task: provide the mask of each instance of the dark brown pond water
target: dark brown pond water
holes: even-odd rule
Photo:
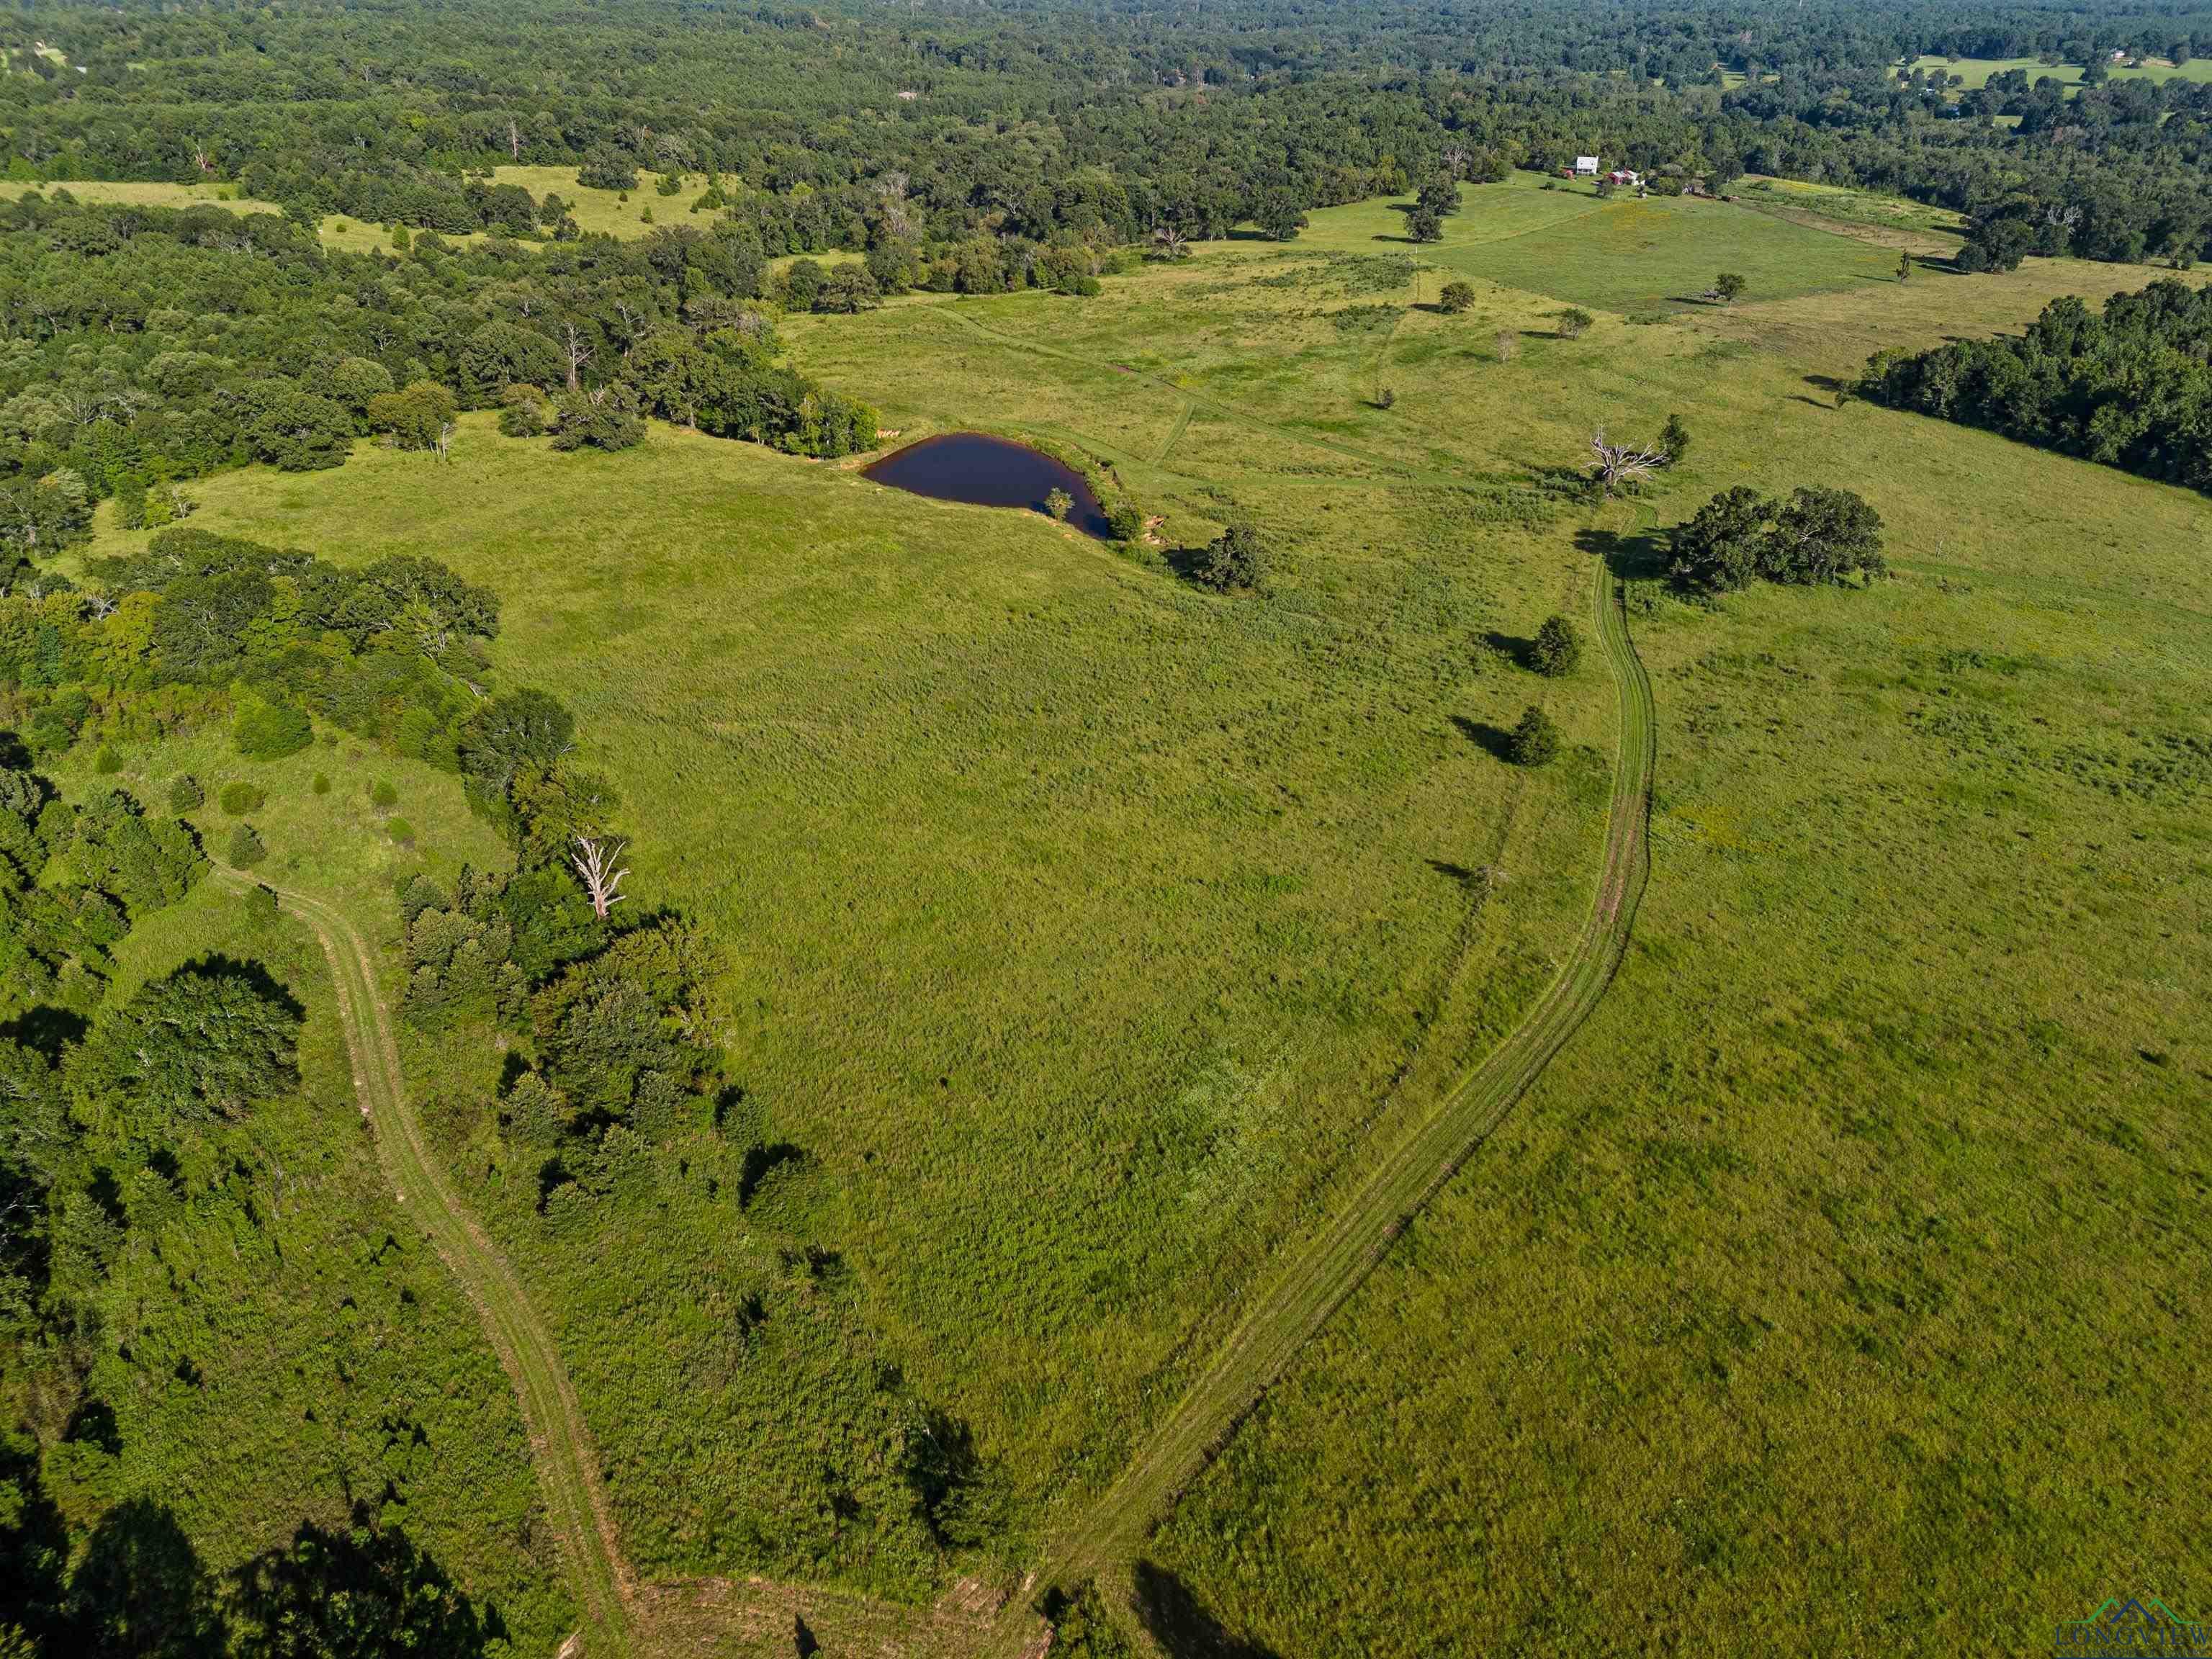
[[[1047,512],[1046,495],[1055,487],[1066,490],[1074,502],[1066,521],[1089,535],[1105,539],[1110,532],[1101,505],[1084,477],[1052,457],[1023,445],[980,433],[956,432],[927,439],[895,452],[867,468],[862,475],[873,482],[933,499]]]

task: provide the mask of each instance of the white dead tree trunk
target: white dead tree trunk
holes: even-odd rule
[[[583,332],[576,322],[568,321],[563,324],[567,362],[567,388],[572,392],[579,391],[580,369],[592,355],[591,349],[585,343]]]
[[[571,862],[583,881],[597,916],[605,920],[612,907],[623,900],[618,887],[629,872],[617,864],[626,842],[618,837],[605,842],[580,834],[575,837],[578,851],[571,854]]]
[[[1594,475],[1607,497],[1621,484],[1644,478],[1666,464],[1669,458],[1664,449],[1609,444],[1602,429],[1595,434],[1590,443],[1597,459]]]

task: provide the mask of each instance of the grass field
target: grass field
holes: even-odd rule
[[[0,198],[13,200],[32,191],[50,195],[64,191],[86,203],[177,208],[202,204],[219,205],[234,212],[280,212],[277,204],[245,197],[242,186],[226,183],[179,184],[155,182],[70,180],[43,184],[0,179]]]
[[[1150,1545],[1155,1597],[1290,1656],[1558,1648],[2016,1646],[2120,1587],[2185,1583],[2209,1402],[2184,1340],[2204,1318],[2207,1018],[2211,576],[2202,498],[1835,395],[1874,349],[2017,327],[2056,293],[2103,296],[2168,273],[2034,259],[2010,276],[1886,281],[1893,252],[1725,203],[1613,201],[1522,183],[1474,190],[1438,247],[1413,249],[1384,204],[1327,210],[1292,244],[1235,240],[1109,283],[1101,296],[916,297],[856,318],[789,319],[799,360],[911,434],[981,423],[1080,453],[1187,545],[1249,515],[1280,551],[1268,592],[1225,602],[1037,518],[911,501],[834,469],[658,428],[636,453],[558,456],[468,419],[452,465],[366,447],[339,472],[206,480],[197,523],[349,558],[429,552],[502,592],[505,678],[557,689],[629,802],[638,889],[705,920],[728,951],[726,1042],[749,1097],[815,1171],[793,1198],[853,1273],[815,1320],[733,1361],[722,1321],[757,1264],[746,1223],[686,1176],[553,1232],[485,1117],[497,1056],[416,1045],[433,1129],[558,1327],[633,1559],[652,1575],[770,1568],[920,1596],[925,1563],[884,1516],[841,1523],[818,1467],[884,1363],[967,1426],[1009,1483],[999,1559],[1016,1569],[1115,1477],[1275,1269],[1542,988],[1588,907],[1614,735],[1613,696],[1596,665],[1547,685],[1510,659],[1547,611],[1587,612],[1595,558],[1623,569],[1659,713],[1651,883],[1621,976],[1546,1079],[1325,1331]],[[1886,516],[1899,579],[1864,593],[1768,590],[1692,608],[1656,586],[1648,533],[1733,483],[1859,488]],[[1644,434],[1678,410],[1696,445],[1638,514],[1595,518],[1549,488],[1598,427]],[[1569,755],[1534,775],[1496,759],[1498,729],[1540,700],[1566,726]],[[1669,306],[1725,268],[1752,278],[1739,307]],[[1447,276],[1478,288],[1463,316],[1433,308]],[[1567,304],[1601,313],[1579,338],[1556,331]]]
[[[1917,252],[1925,249],[1950,252],[1968,229],[1962,215],[1923,204],[1844,187],[1750,174],[1732,185],[1729,193],[1741,202],[1794,216],[1809,216],[1820,222],[1893,235]]]
[[[574,167],[509,166],[493,169],[494,182],[520,184],[539,200],[549,191],[559,194],[583,232],[632,239],[644,235],[658,225],[697,223],[713,215],[694,216],[689,208],[707,186],[703,176],[687,176],[681,193],[664,198],[654,191],[658,175],[641,173],[638,190],[624,192],[580,186]],[[10,200],[33,191],[48,193],[64,189],[82,201],[167,207],[212,203],[238,212],[282,211],[277,204],[246,197],[240,185],[226,183],[182,184],[158,182],[65,181],[46,184],[0,180],[0,196]],[[392,226],[333,214],[322,220],[318,231],[325,246],[356,252],[391,252]],[[482,240],[477,236],[447,236],[455,243]],[[848,255],[818,255],[825,263],[836,263]]]
[[[1395,204],[1380,200],[1314,214],[1312,226],[1294,246],[1354,252],[1417,252],[1424,264],[1449,276],[1480,278],[1505,288],[1626,314],[1669,311],[1699,303],[1722,267],[1714,259],[1723,252],[1758,300],[1793,297],[1890,277],[1891,264],[1879,251],[1807,227],[1747,213],[1734,204],[1692,198],[1598,198],[1586,186],[1518,172],[1501,184],[1462,186],[1462,210],[1449,220],[1442,244],[1418,250],[1405,233],[1405,215]]]
[[[2079,85],[2085,70],[2080,64],[2046,64],[2035,58],[1987,59],[1923,55],[1906,66],[1916,71],[1942,70],[1948,76],[1958,76],[1964,88],[1979,88],[1998,72],[2025,70],[2030,84],[2048,76],[2071,88]],[[2161,60],[2146,60],[2132,64],[2107,65],[2113,79],[2142,78],[2162,81],[2178,77],[2197,82],[2212,81],[2212,58],[2194,58],[2179,67]]]

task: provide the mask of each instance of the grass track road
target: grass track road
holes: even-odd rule
[[[1218,1355],[1103,1499],[1054,1543],[1039,1572],[1039,1583],[1070,1587],[1095,1574],[1112,1577],[1126,1571],[1154,1522],[1164,1515],[1301,1349],[1360,1284],[1409,1218],[1423,1209],[1516,1102],[1595,1008],[1619,967],[1649,872],[1647,835],[1656,753],[1655,712],[1650,683],[1629,636],[1620,586],[1601,558],[1593,588],[1597,636],[1617,690],[1620,725],[1604,855],[1590,910],[1564,965],[1522,1024],[1446,1095],[1432,1116],[1389,1154],[1345,1210],[1295,1255],[1232,1332]]]
[[[592,1438],[551,1334],[540,1319],[511,1266],[454,1193],[406,1101],[387,1009],[378,993],[374,958],[356,928],[332,906],[307,894],[271,885],[283,906],[316,933],[331,967],[355,1084],[390,1183],[467,1293],[517,1391],[552,1522],[559,1535],[583,1621],[581,1651],[594,1659],[627,1653],[633,1648],[628,1607],[634,1589],[621,1557]],[[224,871],[226,878],[243,884],[251,879]]]

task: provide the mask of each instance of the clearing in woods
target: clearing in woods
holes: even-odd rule
[[[2205,1154],[2185,1103],[2205,1072],[2203,715],[2211,686],[2201,498],[1835,395],[1875,348],[2018,327],[2056,293],[2101,298],[2166,273],[2037,260],[2005,276],[1869,280],[1894,252],[1729,204],[1609,203],[1523,183],[1471,191],[1439,248],[1413,249],[1382,204],[1324,211],[1297,242],[1218,244],[1097,295],[915,296],[855,318],[786,319],[798,360],[913,436],[979,422],[1055,446],[1166,522],[1164,551],[1116,553],[1033,518],[896,496],[853,475],[660,428],[624,455],[556,455],[468,417],[453,464],[366,448],[339,472],[205,480],[197,524],[354,561],[419,550],[500,590],[503,680],[556,686],[638,819],[637,883],[726,942],[727,1048],[776,1134],[808,1157],[777,1203],[836,1250],[842,1273],[807,1293],[856,1358],[763,1345],[729,1364],[711,1318],[751,1220],[670,1170],[654,1207],[613,1199],[550,1228],[490,1116],[491,1060],[426,1041],[410,1073],[448,1104],[424,1129],[556,1333],[628,1556],[648,1583],[763,1572],[925,1604],[960,1571],[1018,1571],[1071,1537],[1085,1563],[1142,1546],[1139,1577],[1301,1658],[1376,1650],[1469,1615],[1498,1644],[1632,1603],[1665,1630],[1719,1629],[1711,1597],[1816,1582],[1803,1639],[1857,1645],[1919,1583],[1960,1632],[2028,1611],[2007,1584],[2172,1577],[2187,1555],[2160,1492],[2145,1488],[2117,1529],[2064,1485],[2107,1432],[2183,1482],[2203,1463],[2171,1427],[2204,1402],[2150,1308],[2200,1309],[2201,1220],[2162,1200]],[[1210,1368],[1258,1299],[1543,998],[1571,954],[1605,847],[1619,703],[1600,663],[1540,682],[1517,659],[1547,612],[1583,613],[1601,567],[1624,576],[1668,767],[1651,812],[1655,871],[1613,994],[1316,1339],[1210,1390]],[[1649,501],[1663,526],[1723,486],[1859,488],[1885,515],[1898,578],[1868,592],[1759,590],[1705,608],[1669,597],[1650,534],[1601,535],[1562,483],[1596,428],[1641,436],[1679,410],[1696,443]],[[823,1525],[822,1463],[885,1358],[1002,1473],[1000,1543],[988,1555],[936,1557],[910,1533]],[[1251,518],[1280,555],[1266,594],[1218,600],[1177,580],[1175,562],[1232,517]],[[1565,730],[1561,761],[1534,772],[1501,763],[1502,733],[1534,702]],[[1149,1539],[1143,1516],[1278,1370],[1281,1378]],[[1668,304],[1724,268],[1753,276],[1741,307]],[[1088,1518],[1164,1429],[1136,1503]],[[2173,1241],[2146,1260],[2097,1190]],[[2069,1382],[2038,1359],[2053,1330],[2088,1372]],[[1465,315],[1430,303],[1447,274],[1477,286]],[[1846,1492],[1824,1474],[1844,1462],[1895,1475]],[[1578,338],[1556,327],[1565,304],[1600,313]],[[1760,1456],[1719,1455],[1753,1421]],[[2037,1217],[2065,1211],[2065,1261]]]

